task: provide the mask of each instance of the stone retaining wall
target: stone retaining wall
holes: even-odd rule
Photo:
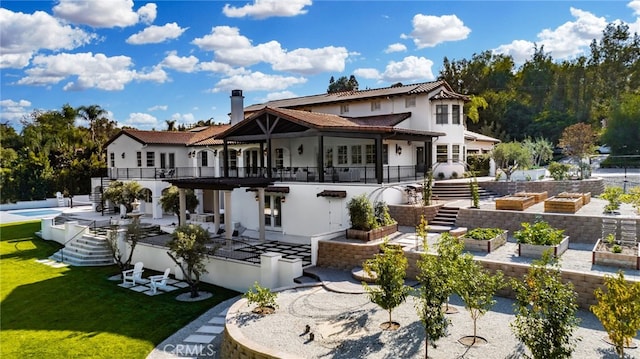
[[[592,216],[572,215],[548,213],[532,213],[512,211],[507,215],[500,211],[476,209],[465,208],[461,208],[456,219],[456,225],[462,227],[466,227],[470,229],[480,227],[495,227],[509,230],[511,234],[515,231],[522,229],[521,222],[533,222],[539,218],[548,222],[551,226],[565,230],[565,234],[570,237],[570,243],[583,243],[595,245],[596,241],[601,237],[602,229],[602,220],[607,217],[599,216]],[[640,218],[636,218],[637,237],[640,238]],[[618,228],[618,236],[620,236],[620,228]]]
[[[325,258],[323,262],[329,262],[328,257],[332,258],[331,260],[335,265],[327,267],[350,271],[357,266],[361,266],[366,259],[372,258],[374,254],[379,252],[379,243],[365,246],[329,241],[321,242],[318,259]],[[588,310],[590,306],[597,303],[594,293],[595,289],[604,286],[604,276],[600,274],[567,270],[560,270],[563,281],[572,283],[577,294],[577,302],[581,308]],[[509,263],[484,259],[476,259],[483,267],[494,273],[499,270],[503,272],[506,280],[511,278],[522,279],[529,269],[529,265],[520,263]],[[417,262],[422,253],[413,251],[404,251],[408,260],[407,279],[415,279],[418,273]],[[514,294],[510,287],[497,292],[497,295],[514,299]],[[344,252],[349,254],[340,254]]]
[[[444,204],[437,204],[429,206],[407,205],[388,205],[390,216],[397,221],[399,226],[410,226],[415,227],[420,222],[421,216],[424,216],[427,221],[431,221],[436,215],[438,211]]]
[[[605,186],[603,178],[592,178],[584,180],[548,181],[494,181],[478,182],[479,186],[487,190],[489,190],[501,196],[512,194],[519,192],[540,192],[547,191],[549,197],[554,196],[561,192],[591,192],[591,196],[597,196],[604,192]]]

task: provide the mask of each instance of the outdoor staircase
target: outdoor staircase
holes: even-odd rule
[[[104,236],[92,234],[84,234],[83,236],[72,240],[64,247],[50,257],[53,260],[66,263],[73,266],[106,266],[114,264],[111,252]]]
[[[447,182],[435,181],[432,190],[432,198],[440,200],[468,199],[472,199],[469,182]],[[494,193],[483,188],[479,184],[478,193],[481,199],[486,199],[498,196]]]
[[[456,228],[456,220],[458,213],[460,209],[456,207],[448,207],[444,206],[440,207],[436,215],[432,220],[428,222],[429,228],[429,232],[433,233],[437,233],[448,232],[452,229]]]

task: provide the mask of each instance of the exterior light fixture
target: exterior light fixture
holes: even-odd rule
[[[121,157],[122,158],[124,159],[125,157],[125,152],[122,152]]]
[[[402,151],[402,147],[400,145],[396,144],[396,153],[399,155],[401,155]]]
[[[303,154],[303,146],[301,143],[298,148],[298,154],[301,155]]]

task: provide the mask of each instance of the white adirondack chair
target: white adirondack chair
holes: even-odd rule
[[[133,269],[126,270],[122,272],[123,285],[126,284],[136,285],[136,283],[146,283],[147,280],[142,278],[142,274],[144,270],[143,267],[143,262],[136,262]]]
[[[166,285],[168,278],[169,280],[170,268],[167,268],[162,275],[154,275],[149,277],[151,288],[152,293],[156,295],[157,289],[163,289]]]

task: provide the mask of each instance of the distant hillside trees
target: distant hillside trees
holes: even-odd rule
[[[351,75],[349,78],[342,76],[336,81],[332,75],[330,79],[327,93],[334,93],[338,92],[358,90],[359,85],[357,80],[355,76]]]

